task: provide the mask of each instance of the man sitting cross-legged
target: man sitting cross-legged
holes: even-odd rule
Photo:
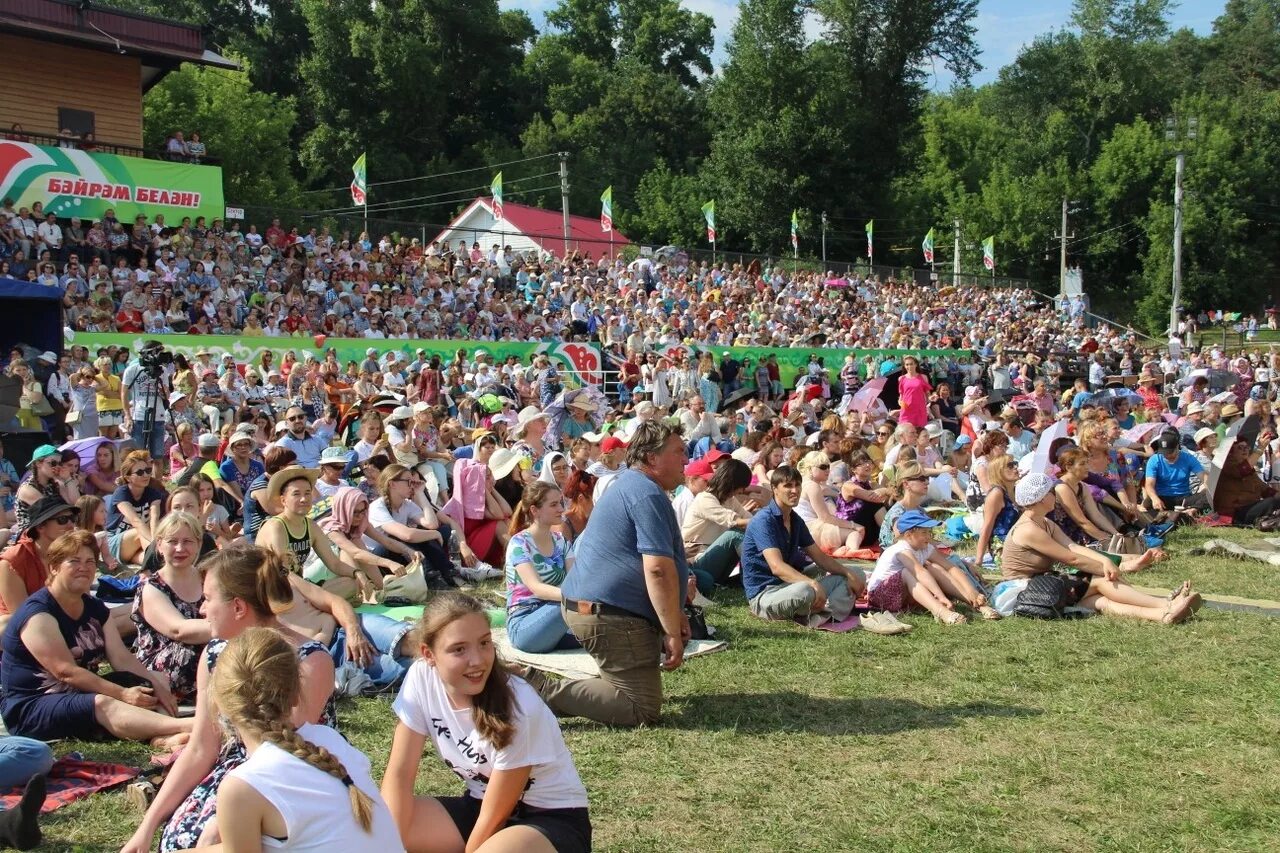
[[[828,612],[839,620],[851,612],[853,602],[865,589],[865,575],[855,567],[847,568],[820,550],[803,520],[793,511],[800,500],[802,476],[795,467],[784,465],[774,469],[769,478],[773,500],[756,514],[747,526],[741,553],[741,566],[745,591],[751,612],[764,619],[783,620]]]

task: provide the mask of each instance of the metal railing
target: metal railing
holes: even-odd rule
[[[165,150],[152,150],[133,145],[96,139],[86,141],[82,136],[63,136],[59,134],[27,130],[19,125],[14,129],[0,130],[0,138],[13,141],[99,153],[159,160],[168,160],[172,159]],[[217,157],[204,156],[199,161],[200,165],[220,165],[221,161]],[[0,129],[7,122],[0,117]],[[180,158],[178,162],[188,162],[189,158]]]

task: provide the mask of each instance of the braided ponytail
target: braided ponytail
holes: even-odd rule
[[[290,724],[291,712],[300,695],[300,671],[296,650],[276,631],[266,628],[250,628],[229,642],[213,674],[214,697],[219,710],[238,731],[250,733],[343,782],[347,789],[353,814],[363,830],[368,833],[372,827],[373,803],[369,795],[355,785],[342,763],[330,752],[305,740]]]

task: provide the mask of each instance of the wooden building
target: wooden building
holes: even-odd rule
[[[78,139],[91,132],[100,151],[137,156],[143,155],[142,95],[183,61],[236,69],[236,64],[205,48],[203,34],[199,27],[74,0],[0,0],[0,57],[4,58],[7,82],[0,89],[0,134],[25,137],[32,142],[57,145],[59,132],[68,131]]]

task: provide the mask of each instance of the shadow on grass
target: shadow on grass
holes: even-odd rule
[[[947,728],[969,718],[1007,718],[1040,716],[1042,709],[985,702],[953,703],[932,706],[905,699],[875,697],[863,699],[808,696],[792,690],[774,693],[739,693],[690,695],[678,700],[678,707],[664,710],[662,725],[669,728],[693,730],[727,730],[750,734],[761,734],[794,731],[823,735],[889,735],[909,730]]]

